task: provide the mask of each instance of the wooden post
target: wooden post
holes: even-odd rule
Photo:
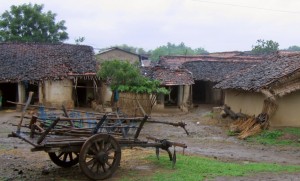
[[[23,119],[29,104],[30,104],[33,94],[33,92],[29,92],[29,96],[26,103],[24,108],[23,109],[20,122],[19,123],[17,129],[17,133],[21,132],[20,131]]]
[[[144,118],[140,124],[138,128],[134,137],[134,139],[137,139],[139,135],[141,130],[142,130],[144,123],[147,121],[148,117],[149,116],[145,115]]]
[[[55,119],[52,123],[38,139],[37,142],[39,144],[44,140],[47,135],[51,130],[52,129],[53,129],[58,122],[59,122],[60,118],[56,118],[58,119]]]
[[[37,116],[33,115],[30,122],[29,127],[31,130],[31,127],[33,124],[34,126],[37,120]]]
[[[184,86],[180,85],[178,87],[178,96],[177,94],[178,100],[177,104],[180,108],[183,102],[183,87]]]
[[[62,109],[64,113],[64,116],[68,118],[69,118],[69,116],[66,109],[64,105],[62,105]],[[73,121],[71,120],[69,120],[69,122],[71,126],[71,127],[75,127]]]

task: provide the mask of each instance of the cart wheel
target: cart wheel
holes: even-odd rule
[[[83,145],[80,152],[79,157],[79,164],[81,169],[86,176],[91,179],[96,180],[101,179],[105,179],[111,176],[116,170],[120,163],[121,157],[121,149],[119,144],[115,138],[109,135],[105,134],[98,134],[89,138]]]
[[[74,152],[49,152],[48,154],[51,160],[57,165],[61,167],[68,168],[66,167],[71,167],[75,165],[79,162],[79,154]]]

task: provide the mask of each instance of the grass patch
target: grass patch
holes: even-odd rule
[[[213,117],[213,113],[212,112],[208,112],[203,115],[203,117],[213,118],[211,117]]]
[[[250,142],[257,142],[266,145],[272,145],[291,146],[300,146],[300,128],[284,128],[282,129],[270,130],[266,130],[259,134],[248,138],[246,140]]]
[[[286,133],[288,133],[299,136],[300,138],[300,128],[285,128],[282,130]]]
[[[206,179],[210,179],[221,176],[245,176],[250,175],[261,172],[300,172],[300,166],[290,166],[274,164],[260,163],[231,163],[219,161],[214,159],[206,158],[195,156],[191,156],[177,155],[177,162],[174,170],[171,167],[171,163],[167,156],[161,156],[159,161],[155,156],[149,156],[147,159],[151,160],[154,163],[159,167],[160,167],[159,171],[154,172],[154,174],[150,180],[161,181],[191,180],[191,181],[195,180],[200,181]]]
[[[239,133],[232,131],[228,130],[227,133],[228,136],[235,136],[239,134]]]

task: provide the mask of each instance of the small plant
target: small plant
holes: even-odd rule
[[[228,130],[227,133],[228,136],[235,136],[239,134],[240,133],[236,133],[238,132]]]

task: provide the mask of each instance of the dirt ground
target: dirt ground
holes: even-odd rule
[[[152,118],[163,121],[174,122],[182,121],[187,123],[187,129],[191,135],[186,135],[183,129],[167,125],[147,123],[141,133],[140,139],[142,140],[149,135],[187,144],[188,147],[184,153],[189,154],[211,157],[224,161],[237,162],[259,162],[276,163],[290,165],[300,165],[300,147],[288,147],[268,146],[259,144],[249,143],[227,135],[229,120],[212,119],[210,114],[211,106],[201,106],[188,113],[183,113],[177,110],[171,110],[163,112],[156,112],[152,114]],[[46,152],[30,152],[32,146],[17,138],[8,138],[7,135],[17,128],[11,125],[17,123],[20,119],[13,116],[20,115],[20,112],[16,112],[12,110],[4,110],[0,112],[0,180],[88,180],[81,171],[78,165],[67,169],[56,166],[49,158]],[[145,175],[150,174],[157,168],[141,158],[145,157],[145,152],[155,153],[154,149],[133,148],[131,149],[122,150],[122,158],[120,167],[110,180],[118,180],[128,171],[132,174]],[[237,181],[244,180],[248,181],[255,180],[280,180],[293,181],[300,180],[300,173],[277,174],[263,173],[246,177],[220,177],[213,179],[219,181],[232,180]],[[130,179],[130,174],[125,176]]]

